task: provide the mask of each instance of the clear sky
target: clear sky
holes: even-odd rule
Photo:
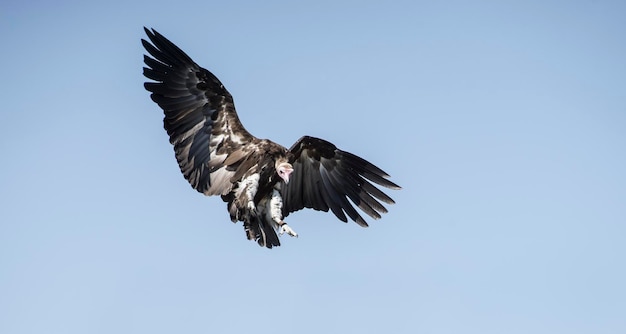
[[[311,1],[100,1],[5,1],[0,4],[1,86],[0,133],[0,333],[434,333],[626,333],[626,6],[623,1]],[[300,235],[299,239],[282,238],[283,247],[267,251],[246,239],[241,224],[232,224],[220,197],[207,198],[193,190],[181,176],[162,124],[162,114],[142,86],[143,26],[154,27],[184,49],[196,62],[214,72],[234,95],[240,117],[252,134],[289,146],[304,134],[324,138],[383,167],[404,190],[388,192],[397,202],[380,221],[371,221],[368,229],[342,223],[330,214],[304,211],[290,215],[287,221]]]

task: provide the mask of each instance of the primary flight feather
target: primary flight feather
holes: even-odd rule
[[[144,54],[144,76],[152,81],[143,85],[151,94],[151,99],[160,106],[164,113],[164,127],[170,137],[181,172],[194,189],[208,196],[219,194],[226,203],[232,222],[242,221],[248,239],[257,241],[259,245],[270,248],[281,245],[277,233],[297,236],[296,232],[282,220],[292,212],[305,208],[334,213],[337,218],[345,222],[349,219],[364,227],[368,226],[355,206],[375,220],[388,210],[380,203],[394,204],[393,200],[375,185],[393,189],[401,188],[389,180],[389,174],[362,158],[341,150],[331,143],[322,139],[304,136],[288,149],[269,140],[256,138],[245,129],[237,115],[232,96],[212,73],[196,64],[189,56],[157,31],[144,28],[150,42],[142,38],[142,44],[150,56]]]

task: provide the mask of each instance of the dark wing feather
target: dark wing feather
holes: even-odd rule
[[[164,126],[174,147],[176,157],[182,172],[193,188],[208,195],[222,194],[230,190],[230,178],[232,174],[223,163],[229,152],[235,151],[254,139],[241,124],[236,113],[232,96],[212,73],[198,65],[178,47],[153,29],[144,28],[150,42],[142,39],[143,46],[152,57],[144,55],[144,61],[147,66],[143,71],[144,76],[156,82],[145,82],[145,89],[151,92],[151,98],[165,111]]]
[[[371,163],[353,154],[340,150],[333,144],[324,140],[308,136],[304,136],[295,143],[290,149],[290,160],[294,169],[289,184],[281,183],[281,193],[283,200],[283,213],[286,217],[289,213],[305,208],[310,208],[326,212],[330,210],[342,221],[347,222],[348,217],[362,226],[368,226],[353,204],[371,217],[376,219],[381,218],[380,214],[388,211],[379,201],[390,204],[395,202],[372,183],[391,189],[401,189],[398,185],[388,180],[389,175]]]

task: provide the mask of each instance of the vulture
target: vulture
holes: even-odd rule
[[[143,75],[150,80],[143,85],[151,93],[150,97],[164,111],[164,127],[174,148],[175,156],[182,173],[193,188],[207,196],[219,195],[226,204],[232,222],[241,221],[248,239],[256,241],[260,246],[269,248],[280,246],[279,235],[287,234],[294,237],[298,235],[283,219],[291,213],[306,208],[332,213],[343,222],[351,220],[364,227],[369,226],[356,208],[374,219],[379,219],[387,210],[382,203],[393,204],[393,200],[375,185],[391,189],[401,188],[389,180],[389,175],[365,159],[340,149],[328,141],[310,136],[303,136],[288,149],[267,139],[259,139],[246,130],[238,118],[232,96],[216,76],[196,63],[182,50],[155,30],[144,28],[149,40],[141,39],[142,44],[149,55],[144,55]]]

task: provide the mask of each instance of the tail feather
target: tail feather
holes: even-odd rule
[[[275,246],[280,246],[279,238],[276,232],[271,224],[267,222],[262,215],[260,216],[251,215],[244,220],[244,228],[248,239],[256,241],[262,247],[266,247],[270,249]]]
[[[227,203],[227,207],[232,222],[242,221],[244,225],[244,229],[246,234],[247,239],[255,241],[262,247],[272,248],[276,246],[280,246],[280,242],[274,226],[267,216],[261,212],[254,214],[250,213],[245,207],[238,207],[232,192],[226,195],[222,195],[222,200]],[[263,206],[260,204],[261,211]]]

